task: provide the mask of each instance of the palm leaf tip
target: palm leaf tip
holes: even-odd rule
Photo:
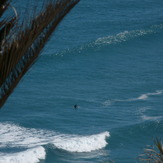
[[[144,154],[140,155],[139,159],[142,161],[157,163],[163,163],[163,145],[160,139],[156,138],[154,141],[154,146],[151,146],[147,148],[144,150]]]
[[[25,27],[19,28],[19,31],[17,31],[17,35],[12,39],[6,42],[4,46],[5,47],[1,47],[0,62],[0,107],[2,107],[11,93],[12,93],[14,89],[17,85],[23,76],[35,62],[44,46],[46,44],[52,33],[56,28],[59,23],[64,17],[79,1],[80,0],[59,0],[55,1],[49,1],[46,5],[37,16],[34,16],[30,22],[30,24]],[[2,31],[2,37],[0,38],[3,38],[0,42],[4,40],[4,36]],[[10,32],[9,26],[7,31]]]
[[[5,11],[8,7],[10,3],[9,2],[11,1],[7,0],[1,0],[0,5],[0,18],[2,16]]]

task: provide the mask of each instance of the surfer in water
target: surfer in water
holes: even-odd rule
[[[74,106],[74,109],[78,109],[78,105],[76,103]]]

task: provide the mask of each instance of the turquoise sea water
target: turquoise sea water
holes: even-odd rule
[[[0,112],[0,163],[90,163],[98,163],[115,161],[117,163],[134,163],[138,162],[137,158],[148,144],[152,144],[154,138],[158,137],[163,139],[163,33],[163,1],[159,0],[97,0],[82,0],[65,18],[52,36],[36,63],[25,76]],[[24,1],[18,4],[21,0],[13,2],[17,10],[26,11],[28,1]],[[78,109],[72,108],[75,104],[79,105]]]

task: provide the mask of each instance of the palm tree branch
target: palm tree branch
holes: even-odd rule
[[[23,76],[26,73],[36,60],[39,55],[45,44],[48,40],[52,33],[55,29],[59,23],[64,17],[79,1],[80,0],[69,0],[65,1],[66,0],[63,1],[49,2],[46,7],[45,10],[40,13],[37,17],[33,18],[33,19],[28,27],[24,30],[19,33],[18,32],[18,37],[17,37],[10,43],[9,43],[4,52],[3,56],[1,60],[2,60],[0,69],[1,71],[3,68],[3,72],[0,71],[0,76],[1,80],[0,84],[1,88],[0,106],[2,106],[5,102],[8,97],[12,92]]]
[[[10,0],[1,0],[0,5],[0,18],[2,16],[5,11],[8,7],[10,3]]]

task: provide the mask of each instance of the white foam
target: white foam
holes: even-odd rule
[[[62,149],[71,152],[90,152],[96,150],[102,149],[103,148],[107,145],[106,138],[110,136],[109,132],[105,132],[103,133],[102,133],[90,136],[74,136],[73,138],[67,137],[54,141],[54,146],[60,149]]]
[[[122,32],[112,36],[110,36],[99,38],[95,41],[95,44],[97,45],[110,44],[108,45],[112,44],[115,44],[127,41],[130,39],[145,35],[152,33],[154,33],[153,30],[149,29],[150,30],[142,30],[126,31]]]
[[[163,116],[152,116],[142,115],[141,118],[146,121],[150,121],[149,120],[153,121],[157,121],[163,118]]]
[[[148,98],[148,95],[146,94],[144,94],[142,95],[137,98],[134,99],[136,100],[144,100]]]
[[[143,94],[138,97],[133,99],[134,100],[145,100],[151,96],[159,95],[163,93],[163,90],[157,90],[156,92]]]
[[[95,45],[103,45],[108,44],[106,45],[110,44],[108,45],[113,44],[115,44],[127,41],[131,39],[135,38],[149,34],[151,34],[155,33],[159,30],[163,29],[163,25],[162,24],[160,25],[156,25],[144,30],[144,29],[137,30],[127,31],[121,32],[117,34],[112,36],[108,36],[99,38],[95,41]]]
[[[1,142],[0,145],[1,149],[3,147],[9,146],[10,147],[27,147],[32,148],[46,144],[47,144],[47,138],[45,138],[44,134],[46,134],[46,136],[51,137],[51,134],[52,133],[41,130],[31,129],[21,127],[17,125],[12,124],[0,123],[0,138]]]
[[[152,115],[152,116],[147,115],[147,111],[152,110],[152,108],[148,106],[149,107],[143,107],[138,109],[138,115],[140,115],[140,118],[144,121],[158,121],[162,119],[163,117],[163,116],[156,116]]]
[[[116,102],[129,102],[143,100],[147,100],[150,96],[154,96],[161,95],[163,92],[163,90],[158,90],[152,93],[149,93],[143,94],[139,96],[136,98],[123,99],[119,99],[107,100],[104,102],[103,101],[103,105],[108,106]]]
[[[113,101],[112,101],[109,99],[107,100],[102,103],[104,106],[108,106],[112,105]]]
[[[148,99],[150,96],[154,96],[159,95],[163,93],[163,90],[158,90],[152,93],[149,93],[143,94],[136,98],[127,99],[126,101],[131,101],[144,100]]]
[[[45,149],[42,147],[38,147],[36,148],[30,149],[25,151],[16,153],[8,154],[0,153],[0,163],[37,163],[41,160],[39,159],[45,159],[46,153],[45,154]]]
[[[157,90],[156,92],[143,94],[137,98],[135,99],[140,100],[144,100],[148,98],[149,96],[153,96],[162,94],[163,92],[163,90]]]
[[[89,152],[95,150],[97,150],[103,148],[107,145],[106,138],[107,137],[109,137],[109,132],[106,132],[94,135],[87,136],[73,135],[63,134],[57,133],[53,131],[42,130],[38,129],[26,128],[13,124],[5,123],[0,123],[0,148],[2,149],[9,148],[12,152],[13,148],[24,148],[28,149],[28,150],[10,154],[10,153],[6,154],[2,153],[0,153],[0,163],[34,163],[39,162],[39,159],[45,159],[46,155],[45,150],[41,145],[54,144],[57,148],[61,149],[66,150],[70,152]]]

